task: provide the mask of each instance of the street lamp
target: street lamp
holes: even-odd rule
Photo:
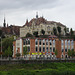
[[[2,58],[2,38],[0,36],[1,42],[1,60]]]

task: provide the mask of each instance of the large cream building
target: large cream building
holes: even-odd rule
[[[33,34],[33,32],[38,31],[38,35],[42,35],[41,32],[42,28],[45,32],[45,35],[49,35],[53,34],[53,27],[56,27],[56,29],[59,25],[61,28],[61,35],[65,35],[65,33],[64,28],[67,27],[59,22],[49,21],[48,22],[45,18],[41,17],[39,19],[37,14],[35,19],[34,17],[29,23],[27,19],[25,26],[24,24],[24,26],[20,28],[20,37],[25,37],[27,33]],[[58,31],[57,32],[58,34]]]

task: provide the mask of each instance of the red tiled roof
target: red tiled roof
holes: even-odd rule
[[[25,26],[31,26],[34,20],[35,24],[36,25],[40,25],[41,23],[46,24],[54,24],[55,23],[59,26],[64,26],[65,28],[65,25],[64,25],[59,22],[51,21],[47,21],[45,18],[41,17],[37,19],[35,18],[31,19],[29,23],[27,20],[24,26],[23,24],[23,28]]]

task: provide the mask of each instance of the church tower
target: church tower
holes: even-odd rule
[[[6,27],[5,16],[4,19],[3,27]]]
[[[38,19],[38,12],[36,12],[36,19]]]

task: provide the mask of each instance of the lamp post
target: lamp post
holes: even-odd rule
[[[2,58],[2,38],[0,36],[1,42],[1,60]]]

